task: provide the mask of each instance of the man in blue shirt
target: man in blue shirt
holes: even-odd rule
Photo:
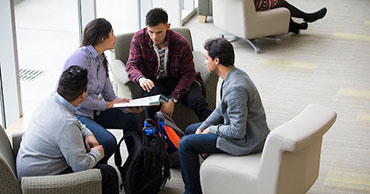
[[[200,184],[199,171],[200,166],[198,155],[201,154],[222,153],[222,152],[237,156],[250,154],[262,151],[265,140],[270,130],[267,126],[265,112],[257,89],[252,81],[246,73],[234,66],[234,58],[235,58],[233,46],[227,40],[218,38],[209,40],[205,44],[206,65],[211,73],[215,73],[224,80],[221,87],[221,98],[220,102],[216,108],[206,120],[202,123],[193,124],[187,127],[186,134],[180,141],[179,146],[180,164],[182,177],[185,184],[185,194],[198,194],[202,193]]]
[[[17,157],[16,162],[18,179],[21,181],[22,177],[63,174],[95,168],[100,169],[102,176],[102,185],[103,193],[108,194],[118,194],[118,178],[117,173],[114,168],[106,164],[97,164],[104,156],[104,149],[98,142],[90,130],[83,125],[75,118],[76,106],[85,100],[88,80],[88,73],[86,69],[76,66],[72,66],[63,72],[59,80],[57,92],[51,96],[44,102],[39,105],[34,112],[23,137]]]

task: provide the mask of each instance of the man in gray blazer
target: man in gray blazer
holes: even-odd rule
[[[187,127],[186,132],[187,135],[182,138],[179,144],[179,149],[181,172],[183,180],[185,184],[185,194],[197,194],[202,193],[200,184],[199,171],[200,166],[199,161],[198,154],[225,153],[237,156],[261,152],[263,148],[266,137],[270,131],[267,125],[264,108],[257,89],[248,75],[244,72],[234,66],[234,60],[235,58],[233,46],[225,39],[216,38],[207,41],[204,45],[206,58],[205,62],[210,72],[215,73],[223,79],[221,90],[221,100],[216,108],[208,118],[202,123],[196,123]]]

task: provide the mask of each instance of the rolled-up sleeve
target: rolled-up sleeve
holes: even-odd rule
[[[126,70],[128,74],[129,79],[134,82],[137,83],[137,80],[138,78],[143,76],[143,74],[140,69],[140,66],[143,62],[143,54],[140,48],[140,37],[139,33],[136,33],[133,37],[131,43],[130,49],[129,56],[126,66]]]
[[[98,162],[102,157],[101,153],[97,150],[93,148],[91,152],[87,152],[83,140],[82,136],[81,127],[78,122],[67,122],[63,129],[59,135],[58,145],[65,159],[67,164],[71,167],[73,171],[80,171],[93,168]]]

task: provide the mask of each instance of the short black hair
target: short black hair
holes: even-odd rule
[[[216,57],[219,58],[219,63],[225,66],[230,66],[234,65],[235,60],[235,56],[234,51],[232,44],[228,41],[224,39],[220,38],[213,38],[215,39],[210,39],[206,41],[204,45],[204,49],[208,51],[208,55],[214,60]]]
[[[68,101],[70,102],[76,99],[85,91],[87,90],[88,78],[88,70],[79,66],[71,66],[63,72],[59,80],[58,88],[57,89],[57,93],[63,97]]]
[[[154,8],[147,13],[146,18],[146,26],[148,26],[152,27],[156,26],[161,23],[163,24],[167,24],[168,22],[168,16],[166,12],[166,11],[161,8]]]

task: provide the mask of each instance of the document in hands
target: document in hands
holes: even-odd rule
[[[153,96],[134,99],[129,102],[125,103],[117,103],[112,106],[115,108],[132,107],[149,106],[155,106],[160,105],[161,102],[168,102],[169,99],[165,96],[161,94]]]

